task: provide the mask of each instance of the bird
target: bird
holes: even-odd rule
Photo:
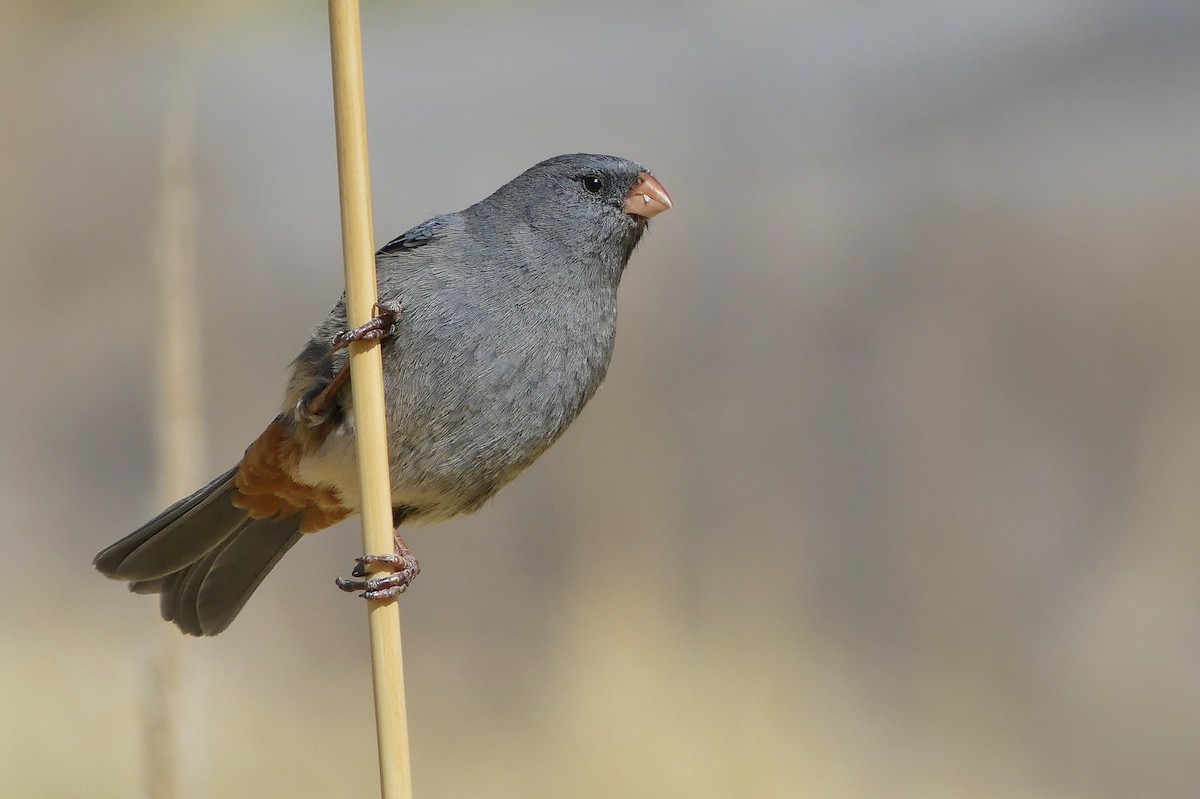
[[[374,256],[379,296],[374,319],[349,330],[344,293],[292,363],[279,412],[233,467],[94,556],[94,565],[104,576],[128,582],[133,593],[159,594],[161,615],[187,635],[212,636],[224,631],[278,560],[306,534],[322,530],[361,511],[355,453],[355,425],[349,390],[348,343],[378,339],[381,347],[395,551],[357,557],[351,579],[337,578],[338,587],[376,601],[404,592],[421,568],[399,532],[402,525],[433,523],[475,511],[546,451],[576,418],[604,379],[615,347],[618,283],[651,218],[673,207],[664,185],[642,164],[610,155],[575,153],[543,160],[463,211],[433,217],[386,243]]]

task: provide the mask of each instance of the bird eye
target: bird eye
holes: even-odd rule
[[[604,183],[602,179],[596,176],[586,176],[582,178],[582,184],[585,190],[592,194],[599,194],[604,188]]]

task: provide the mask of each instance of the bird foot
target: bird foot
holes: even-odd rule
[[[382,600],[392,598],[406,591],[411,582],[420,572],[420,566],[415,557],[404,547],[405,551],[394,554],[364,555],[356,558],[356,565],[352,571],[352,576],[361,579],[349,579],[338,577],[335,582],[338,588],[347,592],[361,591],[360,597],[370,600]],[[376,563],[389,565],[394,571],[388,573],[369,575],[365,566]]]
[[[357,341],[367,341],[383,339],[391,335],[398,320],[401,310],[400,306],[395,303],[375,303],[374,308],[376,315],[364,325],[338,333],[334,338],[330,353],[335,352]]]
[[[328,421],[335,406],[334,398],[350,376],[349,363],[345,363],[328,383],[313,389],[302,397],[297,403],[295,413],[300,422],[309,427],[320,427]],[[365,324],[356,328],[338,333],[334,338],[330,354],[346,347],[354,341],[379,340],[391,335],[401,312],[400,305],[393,303],[376,303],[373,308],[378,314]]]

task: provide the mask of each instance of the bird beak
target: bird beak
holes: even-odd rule
[[[624,203],[624,210],[626,214],[637,216],[648,219],[672,208],[672,202],[667,192],[660,182],[648,173],[643,172],[639,174],[637,182],[626,197]]]

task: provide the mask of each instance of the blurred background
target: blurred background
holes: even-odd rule
[[[650,164],[674,197],[625,273],[617,354],[605,386],[561,443],[477,515],[409,534],[424,573],[402,603],[416,795],[423,797],[1194,797],[1200,794],[1200,331],[1200,149],[1200,6],[1190,0],[882,0],[528,3],[365,3],[366,69],[377,239],[381,243],[433,214],[465,207],[541,158],[577,150],[617,153]],[[342,289],[325,4],[7,1],[0,12],[0,329],[10,353],[0,425],[0,769],[5,797],[132,797],[144,791],[152,667],[176,631],[158,620],[157,604],[93,573],[92,554],[163,507],[155,444],[157,289],[154,265],[172,189],[190,198],[175,227],[194,225],[205,425],[196,485],[231,464],[275,412],[287,365]],[[378,790],[364,610],[332,586],[361,548],[353,522],[302,543],[281,564],[230,630],[217,639],[182,641],[180,796],[365,797]],[[164,149],[191,171],[165,182]]]

